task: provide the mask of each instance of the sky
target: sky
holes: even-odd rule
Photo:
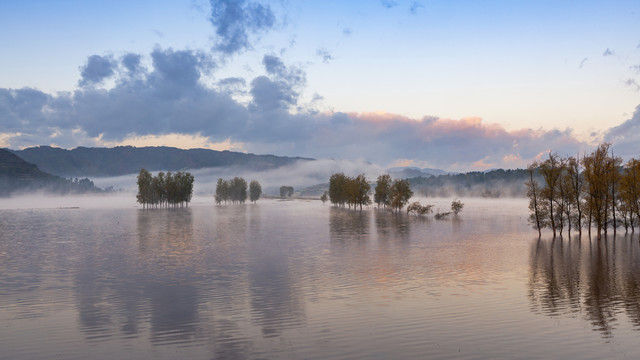
[[[611,142],[615,152],[626,159],[640,156],[640,1],[450,1],[428,0],[315,1],[191,0],[151,1],[8,0],[0,3],[0,146],[15,149],[43,145],[63,147],[124,145],[194,147],[303,157],[365,160],[384,167],[413,166],[459,171],[523,167],[551,151],[568,156],[592,150],[599,142]]]

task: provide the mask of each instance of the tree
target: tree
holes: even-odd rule
[[[143,208],[145,208],[151,203],[152,195],[152,176],[149,171],[143,168],[140,172],[137,178],[138,194],[136,195],[137,201],[143,205]]]
[[[401,180],[395,179],[390,188],[390,203],[391,207],[397,211],[399,211],[406,205],[413,194],[413,191],[411,190],[409,181],[405,179]]]
[[[257,201],[260,197],[262,193],[262,189],[261,186],[258,181],[254,180],[250,182],[249,187],[249,193],[250,201],[256,203]]]
[[[190,173],[177,172],[176,174],[159,172],[154,178],[146,169],[141,169],[138,179],[138,187],[139,191],[137,196],[138,202],[142,203],[145,208],[150,205],[159,206],[168,206],[169,204],[173,206],[182,206],[187,205],[192,199],[194,178]]]
[[[332,204],[340,206],[344,206],[347,201],[347,194],[346,190],[347,184],[347,177],[342,173],[337,173],[330,176],[329,187],[329,197]]]
[[[229,183],[221,178],[220,177],[217,181],[215,197],[215,200],[216,204],[220,204],[223,200],[226,203],[229,199]]]
[[[626,163],[626,165],[620,180],[620,198],[623,208],[627,211],[629,218],[629,224],[632,228],[632,232],[635,232],[635,225],[640,223],[640,160],[632,159]]]
[[[280,189],[280,197],[283,198],[288,197],[292,197],[294,192],[294,188],[290,186],[281,186]]]
[[[589,211],[589,218],[595,222],[597,229],[597,238],[600,239],[603,231],[606,227],[608,217],[609,187],[609,179],[608,152],[610,144],[604,144],[600,145],[593,153],[588,156],[583,157],[582,161],[584,168],[584,175],[587,191],[586,191],[588,198],[587,204]]]
[[[328,192],[326,191],[321,195],[320,200],[321,200],[323,204],[328,200]]]
[[[384,208],[389,202],[389,197],[391,182],[391,176],[387,174],[381,175],[377,177],[377,182],[374,194],[374,202],[379,206],[382,204]]]
[[[527,196],[529,199],[529,209],[531,213],[529,220],[530,223],[533,224],[534,228],[538,230],[539,236],[541,236],[541,229],[544,225],[544,221],[545,215],[543,208],[540,204],[540,194],[541,190],[539,184],[534,178],[534,174],[538,167],[538,163],[534,162],[528,166],[527,170],[529,175],[529,179],[526,183],[527,189]]]
[[[347,195],[348,201],[350,205],[353,204],[354,208],[359,205],[361,211],[363,205],[368,205],[372,202],[369,196],[370,186],[366,179],[365,174],[361,174],[354,178],[347,178],[347,185],[346,183]]]
[[[412,203],[407,206],[407,214],[414,212],[418,215],[421,216],[427,214],[432,213],[434,205],[428,205],[422,206],[419,201],[417,201]]]
[[[543,201],[542,205],[547,207],[549,214],[549,218],[554,238],[556,235],[556,226],[557,214],[553,212],[555,211],[554,203],[558,190],[561,173],[561,164],[558,155],[549,152],[549,158],[539,165],[539,170],[544,180],[546,185],[542,190],[540,194]]]
[[[229,192],[230,198],[233,203],[244,203],[247,198],[247,185],[246,181],[242,178],[238,177],[234,177],[229,183]]]
[[[454,199],[451,204],[451,211],[456,215],[463,209],[464,205],[460,200]]]
[[[574,209],[574,226],[579,232],[580,236],[582,233],[582,222],[584,205],[582,200],[585,189],[584,178],[582,174],[582,168],[580,164],[579,158],[569,157],[566,162],[566,180],[569,184],[569,193],[571,208]]]

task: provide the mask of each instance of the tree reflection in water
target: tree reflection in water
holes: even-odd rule
[[[557,238],[553,239],[541,239],[533,243],[530,256],[529,293],[532,310],[550,316],[569,315],[576,314],[589,321],[595,330],[600,332],[603,337],[612,337],[620,315],[624,313],[635,328],[640,329],[640,243],[637,236],[628,235],[615,237],[611,236],[601,240],[575,237],[568,239]]]

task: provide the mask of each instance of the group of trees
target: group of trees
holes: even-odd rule
[[[280,192],[280,197],[283,198],[288,197],[292,197],[294,192],[294,188],[290,186],[281,186],[279,190]]]
[[[337,173],[330,176],[329,187],[329,198],[332,204],[344,207],[345,205],[357,207],[359,205],[361,210],[363,205],[369,205],[371,201],[369,194],[371,188],[364,174],[361,174],[354,178],[347,176],[343,173]]]
[[[358,207],[362,210],[362,206],[371,204],[370,192],[371,188],[364,174],[353,177],[346,176],[344,173],[337,173],[330,176],[328,196],[332,204],[339,206]],[[374,201],[380,206],[389,206],[394,210],[398,211],[406,205],[413,194],[408,180],[392,180],[390,175],[382,175],[378,177],[376,188],[374,194]]]
[[[221,178],[218,178],[214,197],[216,204],[229,201],[233,203],[244,203],[247,198],[247,182],[242,178],[236,177],[230,180],[225,180]],[[255,203],[260,197],[262,194],[262,188],[258,181],[254,180],[249,183],[249,197],[250,201]]]
[[[527,195],[529,199],[530,221],[540,236],[542,228],[551,228],[554,236],[559,233],[561,237],[564,228],[570,233],[573,228],[581,234],[583,227],[587,229],[590,236],[592,227],[596,229],[598,238],[607,234],[607,229],[612,229],[614,233],[621,226],[633,232],[640,221],[640,161],[632,158],[623,166],[623,160],[610,153],[610,144],[602,144],[590,154],[582,157],[561,157],[550,152],[546,160],[528,165],[529,180],[525,183],[528,190]],[[538,183],[538,174],[542,181]]]
[[[166,173],[160,172],[155,176],[152,176],[150,172],[143,168],[137,177],[138,193],[136,197],[138,202],[142,204],[144,209],[151,206],[157,207],[160,206],[185,206],[192,200],[194,177],[190,173],[178,172],[174,174],[170,172]]]
[[[398,211],[402,209],[409,201],[409,200],[413,195],[409,180],[405,179],[398,179],[392,180],[390,175],[386,174],[384,175],[380,175],[377,179],[377,183],[374,195],[374,202],[379,206],[384,206],[382,207],[390,206],[393,210]]]

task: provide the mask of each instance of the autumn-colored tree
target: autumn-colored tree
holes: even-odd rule
[[[329,186],[329,198],[332,204],[340,206],[344,206],[348,200],[346,191],[347,183],[347,178],[344,173],[335,173],[330,177]]]
[[[630,159],[626,164],[620,180],[620,198],[623,208],[627,211],[629,219],[629,225],[632,229],[632,232],[635,232],[635,226],[640,224],[640,160],[634,159]]]
[[[565,181],[569,183],[569,193],[571,208],[573,211],[573,224],[575,229],[577,229],[580,236],[582,233],[582,224],[584,204],[583,203],[583,195],[585,191],[585,185],[584,178],[582,174],[582,167],[580,163],[579,158],[569,157],[566,162],[566,177]]]
[[[545,185],[540,193],[542,202],[540,204],[548,209],[550,224],[555,238],[556,234],[556,229],[557,213],[556,208],[554,205],[558,190],[562,169],[560,160],[557,154],[549,153],[549,157],[543,162],[539,164],[539,171],[545,182]]]
[[[609,187],[610,170],[608,164],[609,162],[608,157],[609,144],[601,144],[593,153],[587,156],[583,157],[582,162],[584,169],[584,176],[586,185],[587,203],[589,211],[590,222],[594,221],[597,229],[597,238],[600,239],[603,231],[606,227],[608,217]]]
[[[377,177],[377,182],[374,194],[374,201],[378,206],[382,205],[384,207],[389,204],[389,198],[390,188],[392,181],[391,176],[387,174],[381,175]]]
[[[413,191],[411,190],[409,181],[406,179],[401,180],[397,179],[391,184],[390,191],[390,195],[389,197],[391,206],[394,210],[399,211],[406,205],[413,194]]]
[[[464,205],[460,200],[454,199],[451,204],[451,211],[456,215],[463,209]]]
[[[354,207],[359,206],[361,211],[363,205],[369,205],[371,201],[369,194],[370,190],[370,186],[366,179],[365,174],[361,174],[354,178],[347,178],[347,198],[349,199],[349,203],[354,205]]]
[[[534,175],[540,165],[536,162],[534,162],[528,166],[527,171],[530,179],[526,182],[527,190],[527,196],[529,200],[529,209],[531,213],[529,220],[541,237],[541,229],[545,226],[546,212],[546,208],[541,205],[541,189],[539,184]]]

